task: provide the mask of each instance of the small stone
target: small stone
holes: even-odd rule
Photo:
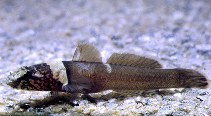
[[[200,101],[203,101],[203,98],[200,96],[195,97]]]

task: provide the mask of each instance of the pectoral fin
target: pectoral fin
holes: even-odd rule
[[[79,44],[76,49],[72,60],[75,61],[79,61],[94,62],[102,62],[102,58],[100,52],[93,46],[89,44]]]
[[[87,79],[83,77],[77,77],[77,78],[72,80],[70,84],[69,82],[68,84],[63,86],[62,88],[65,92],[74,93],[89,93],[87,92],[91,91],[91,87],[93,86],[92,82]]]
[[[118,53],[113,53],[109,59],[108,59],[107,63],[110,64],[122,65],[127,66],[131,66],[143,68],[149,68],[153,69],[158,68],[162,68],[161,64],[157,61],[153,59],[148,58],[133,54],[125,53],[120,54]]]

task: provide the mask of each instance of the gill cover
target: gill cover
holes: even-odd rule
[[[100,52],[93,46],[89,44],[78,44],[78,45],[75,51],[74,55],[72,59],[73,62],[65,61],[63,61],[63,63],[66,68],[67,76],[68,80],[68,84],[63,86],[62,89],[67,92],[74,93],[89,93],[94,85],[92,81],[83,74],[85,72],[90,73],[89,69],[91,69],[91,66],[88,64],[86,65],[82,63],[81,65],[80,62],[91,62],[89,63],[96,62],[102,62],[102,58]],[[72,63],[74,63],[79,64],[73,66]],[[81,73],[78,73],[79,72]]]

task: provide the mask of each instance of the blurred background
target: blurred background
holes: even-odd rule
[[[0,104],[1,112],[9,111],[6,106],[19,102],[16,100],[26,99],[33,94],[22,91],[22,93],[13,90],[5,85],[4,81],[9,72],[14,70],[21,66],[34,64],[56,60],[70,60],[74,52],[77,43],[84,42],[93,44],[101,51],[104,62],[114,52],[128,52],[156,58],[161,61],[165,68],[178,68],[178,67],[195,69],[205,73],[210,79],[211,75],[210,69],[211,65],[211,0],[202,0],[198,1],[194,0],[111,0],[61,0],[2,0],[0,2],[0,77],[2,85],[0,88],[1,92]],[[211,114],[211,108],[203,109],[205,108],[193,110],[194,104],[188,113],[193,112],[193,114],[201,112],[205,112],[205,114]],[[209,88],[209,93],[207,99],[211,100]],[[160,111],[158,107],[158,114],[162,114]],[[211,106],[210,102],[205,106]],[[188,97],[182,99],[191,99]],[[10,100],[7,99],[10,95]],[[167,107],[165,105],[160,107]],[[98,112],[98,110],[93,111]]]

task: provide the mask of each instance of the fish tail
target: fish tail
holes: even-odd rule
[[[182,87],[193,88],[207,88],[209,85],[208,79],[202,74],[197,71],[189,69],[176,69],[178,72],[179,76],[180,84]]]

